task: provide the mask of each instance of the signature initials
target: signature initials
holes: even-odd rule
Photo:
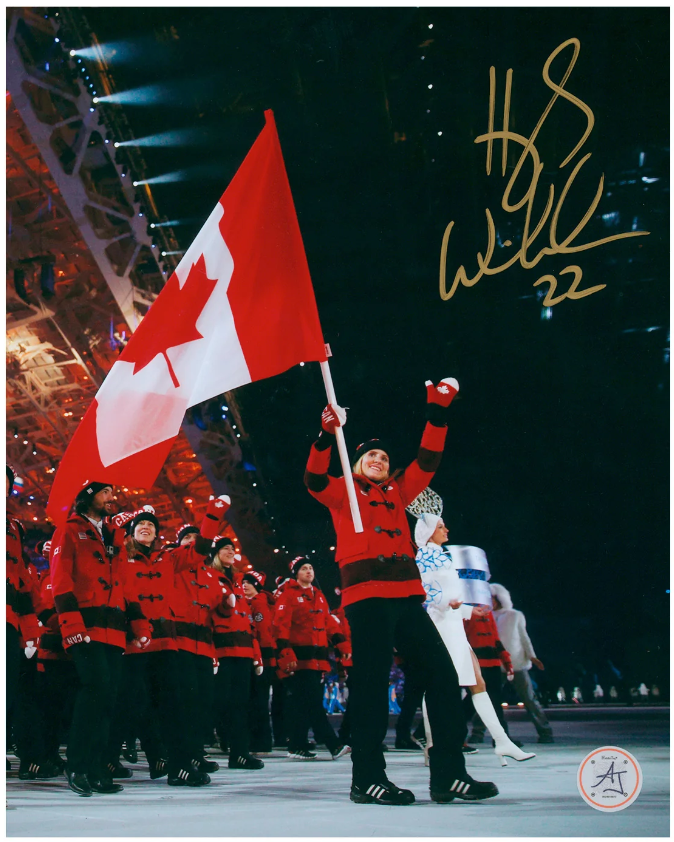
[[[534,268],[545,256],[557,254],[571,254],[591,249],[619,239],[649,235],[648,231],[633,231],[612,235],[587,243],[575,244],[575,240],[585,227],[597,208],[603,192],[604,178],[602,174],[594,197],[584,215],[570,234],[559,242],[557,228],[564,203],[578,174],[592,154],[586,154],[575,164],[556,202],[554,185],[550,184],[546,207],[532,231],[532,210],[540,175],[544,167],[535,144],[535,140],[554,105],[560,97],[573,104],[586,116],[586,126],[581,137],[558,168],[563,169],[582,148],[590,135],[594,124],[594,114],[589,106],[565,88],[580,52],[580,41],[573,37],[559,45],[546,60],[542,73],[543,81],[554,93],[529,138],[509,130],[509,120],[513,70],[508,68],[506,75],[502,131],[494,131],[496,87],[496,72],[494,66],[490,67],[490,85],[488,131],[474,139],[476,143],[487,143],[486,174],[491,175],[494,140],[502,140],[502,176],[506,174],[508,143],[512,141],[522,146],[522,152],[503,193],[501,207],[508,213],[514,213],[526,207],[521,248],[509,260],[499,266],[491,266],[496,240],[496,229],[489,208],[485,208],[487,224],[487,248],[484,257],[480,251],[476,256],[478,271],[470,279],[464,265],[459,266],[449,291],[446,284],[446,268],[448,244],[455,221],[448,223],[443,236],[440,261],[439,292],[444,301],[453,297],[460,283],[467,287],[474,286],[485,275],[495,275],[506,270],[518,262],[525,269]],[[542,275],[532,286],[549,283],[549,288],[542,306],[551,307],[565,299],[578,300],[606,288],[606,283],[578,290],[583,273],[579,265],[569,265],[558,274],[573,274],[573,280],[567,292],[554,296],[559,281],[553,274]],[[557,84],[550,77],[550,67],[555,58],[568,47],[572,47],[573,53],[561,82]],[[519,200],[511,197],[525,162],[530,157],[533,171],[528,187]],[[549,246],[545,246],[533,257],[528,257],[528,251],[541,232],[549,217]],[[512,241],[506,240],[502,246],[512,246]]]

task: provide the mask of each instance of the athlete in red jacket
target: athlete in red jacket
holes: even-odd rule
[[[152,641],[144,650],[140,650],[131,643],[127,645],[123,662],[122,686],[118,700],[108,765],[113,777],[131,777],[132,773],[118,762],[123,736],[132,711],[135,715],[137,731],[150,768],[150,778],[155,779],[168,775],[168,784],[172,786],[199,785],[207,782],[202,774],[192,768],[190,748],[186,738],[189,728],[182,679],[179,668],[175,621],[178,605],[177,576],[183,571],[200,563],[194,544],[174,549],[159,549],[159,522],[151,507],[135,512],[126,525],[130,577],[135,582],[139,601],[152,627]],[[128,519],[124,513],[116,517],[117,522]],[[167,750],[167,761],[162,756],[163,745]]]
[[[75,663],[80,683],[75,705],[68,747],[68,781],[71,789],[80,795],[89,796],[94,792],[114,794],[124,788],[114,783],[107,768],[106,757],[128,623],[131,628],[135,645],[142,649],[150,643],[151,629],[140,608],[133,582],[127,575],[128,567],[123,531],[106,521],[112,507],[113,489],[108,483],[90,482],[80,491],[75,502],[76,512],[53,535],[50,562],[52,590],[64,645]]]
[[[404,470],[390,473],[389,448],[376,438],[359,445],[353,470],[357,500],[364,529],[355,533],[344,479],[327,475],[336,426],[344,425],[347,415],[339,406],[324,409],[320,439],[312,446],[304,480],[310,493],[330,510],[337,537],[336,559],[340,566],[342,599],[351,630],[353,649],[350,701],[353,759],[353,778],[350,799],[358,803],[411,804],[415,795],[392,784],[386,776],[382,745],[388,726],[388,679],[394,646],[406,660],[417,662],[424,679],[428,712],[433,733],[441,732],[430,753],[432,801],[445,803],[455,799],[476,800],[499,794],[494,784],[474,781],[466,772],[462,749],[466,731],[461,708],[460,692],[454,666],[435,626],[421,606],[426,596],[415,561],[415,552],[404,509],[427,487],[440,463],[447,430],[447,410],[459,387],[455,379],[444,380],[437,387],[427,381],[427,422],[416,459]]]
[[[221,522],[230,504],[229,497],[222,496],[210,502],[200,529],[187,523],[177,532],[176,541],[179,547],[194,545],[194,562],[177,574],[176,583],[178,602],[176,621],[176,633],[179,667],[188,706],[189,738],[192,760],[203,774],[219,769],[219,764],[206,758],[204,753],[205,721],[210,722],[205,713],[213,710],[214,677],[213,672],[215,653],[213,642],[213,610],[227,598],[218,580],[217,572],[208,565],[213,539],[217,536]]]
[[[264,763],[250,754],[249,711],[254,670],[263,671],[259,644],[255,636],[251,607],[245,596],[241,581],[241,575],[234,571],[236,552],[233,542],[228,537],[220,537],[214,542],[212,553],[212,568],[216,571],[226,599],[212,613],[214,628],[214,644],[219,665],[215,680],[215,690],[218,734],[222,745],[229,744],[229,756],[228,765],[230,769],[256,770],[264,768]]]
[[[254,675],[250,711],[251,753],[267,755],[272,753],[273,748],[269,706],[270,690],[275,675],[276,661],[276,642],[273,630],[273,621],[275,601],[273,595],[263,589],[266,578],[265,574],[254,570],[245,573],[242,578],[242,587],[250,608],[256,636],[260,646],[263,668],[263,673]]]
[[[314,568],[306,557],[298,557],[291,564],[292,580],[285,586],[275,608],[274,627],[278,650],[277,661],[281,675],[285,673],[288,691],[287,723],[289,736],[288,757],[297,760],[312,760],[317,757],[307,746],[308,727],[312,728],[317,742],[325,744],[335,760],[348,752],[348,747],[341,745],[327,718],[323,703],[322,674],[330,669],[328,658],[328,640],[346,656],[346,639],[339,626],[330,613],[326,599],[320,590],[313,586]]]

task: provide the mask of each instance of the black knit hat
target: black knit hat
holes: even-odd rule
[[[191,533],[195,533],[199,534],[199,529],[195,526],[191,524],[184,524],[178,531],[176,535],[176,542],[179,546],[184,536]]]
[[[6,466],[6,474],[9,481],[9,494],[11,495],[13,489],[14,483],[16,477],[16,473],[15,469],[11,465],[7,463]]]
[[[139,523],[146,521],[150,522],[155,526],[156,532],[155,538],[159,536],[160,526],[158,518],[152,512],[142,511],[135,516],[127,525],[127,534],[133,536],[135,529]]]
[[[306,556],[298,556],[290,562],[289,566],[292,577],[296,579],[298,572],[303,565],[308,564],[313,565],[310,559]]]
[[[266,575],[257,571],[249,571],[243,575],[242,580],[243,582],[247,582],[255,587],[258,592],[263,588],[264,583],[266,579]]]
[[[226,546],[230,546],[233,548],[235,548],[234,542],[230,538],[226,537],[219,537],[214,543],[211,550],[211,557],[216,558],[218,554],[220,549]]]
[[[371,450],[380,450],[384,452],[389,456],[389,461],[391,458],[391,452],[386,442],[380,439],[374,438],[361,443],[356,449],[355,454],[354,463]]]
[[[87,510],[91,501],[96,494],[106,488],[112,488],[112,484],[104,482],[87,482],[75,498],[75,508],[78,513],[80,513]]]

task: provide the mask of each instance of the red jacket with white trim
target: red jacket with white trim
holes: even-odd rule
[[[123,530],[103,522],[102,536],[91,522],[82,515],[75,514],[70,516],[65,524],[57,529],[52,539],[50,558],[51,581],[55,607],[58,614],[64,648],[68,649],[67,638],[78,635],[88,635],[92,641],[102,642],[125,649],[126,635],[129,624],[134,637],[151,636],[151,628],[140,607],[135,584],[130,577]]]
[[[328,659],[328,640],[335,646],[340,646],[347,642],[339,623],[331,616],[327,601],[320,590],[312,586],[305,588],[293,580],[287,583],[275,607],[274,620],[274,630],[279,655],[284,649],[292,649],[296,656],[298,670],[314,670],[327,671],[331,668]]]
[[[259,645],[255,637],[255,633],[250,605],[243,591],[240,574],[236,574],[230,569],[219,571],[213,568],[221,586],[224,598],[213,610],[212,617],[214,628],[213,638],[217,659],[234,657],[256,659],[261,659]],[[231,606],[226,603],[231,594],[235,599],[235,605]]]
[[[203,557],[199,555],[192,545],[150,553],[139,547],[129,555],[129,575],[134,583],[142,609],[152,628],[152,639],[149,646],[141,650],[130,641],[126,648],[125,655],[140,654],[166,650],[178,651],[176,617],[179,612],[180,594],[176,586],[177,576],[183,571],[200,563]]]
[[[417,457],[404,471],[395,471],[389,480],[378,484],[361,475],[353,475],[359,508],[364,529],[362,533],[355,533],[344,478],[335,478],[328,475],[333,436],[323,434],[312,446],[304,478],[309,493],[330,510],[337,538],[335,558],[340,568],[343,607],[370,597],[396,598],[414,596],[424,600],[426,596],[415,560],[416,550],[413,544],[405,509],[430,483],[439,465],[444,447],[447,429],[427,422]]]

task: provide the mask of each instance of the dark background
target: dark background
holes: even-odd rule
[[[424,422],[424,380],[456,376],[462,389],[452,408],[446,455],[432,486],[444,498],[451,543],[480,545],[489,557],[493,580],[505,584],[526,616],[539,657],[572,676],[601,674],[609,657],[634,681],[668,683],[668,462],[669,346],[668,307],[669,9],[281,9],[91,8],[85,12],[100,42],[123,41],[125,48],[110,64],[118,92],[153,83],[163,85],[166,99],[152,106],[124,106],[136,137],[177,128],[197,129],[200,146],[143,149],[150,176],[188,168],[188,180],[153,187],[160,213],[187,222],[174,230],[186,249],[263,127],[263,109],[273,108],[311,271],[338,399],[350,411],[345,433],[351,450],[365,438],[382,435],[392,442],[393,463],[403,466],[414,457]],[[507,214],[499,207],[506,180],[500,174],[501,142],[495,141],[492,176],[485,175],[486,146],[472,141],[487,129],[490,64],[496,66],[496,130],[501,128],[505,71],[514,68],[510,128],[528,137],[552,94],[540,76],[546,59],[557,46],[572,36],[581,40],[581,52],[566,88],[592,108],[596,125],[581,152],[562,171],[558,168],[586,127],[581,110],[559,99],[535,143],[545,165],[532,217],[539,219],[550,183],[558,195],[579,158],[591,152],[567,199],[559,224],[560,240],[586,211],[604,172],[604,196],[578,244],[634,229],[651,232],[573,255],[546,257],[533,269],[512,268],[442,301],[437,290],[440,247],[446,223],[455,220],[448,256],[448,284],[461,262],[473,276],[476,252],[487,249],[486,206],[491,209],[500,238],[519,248],[525,211]],[[285,558],[310,552],[329,596],[338,580],[329,549],[335,539],[328,512],[308,496],[302,484],[303,467],[326,400],[316,362],[236,391]],[[580,289],[605,282],[607,288],[579,301],[561,301],[546,319],[536,279],[576,262],[584,270]],[[551,77],[560,81],[572,53],[569,48],[552,64]],[[548,224],[528,253],[535,254],[548,242]],[[521,149],[511,142],[508,176]],[[496,246],[495,265],[514,253]]]

